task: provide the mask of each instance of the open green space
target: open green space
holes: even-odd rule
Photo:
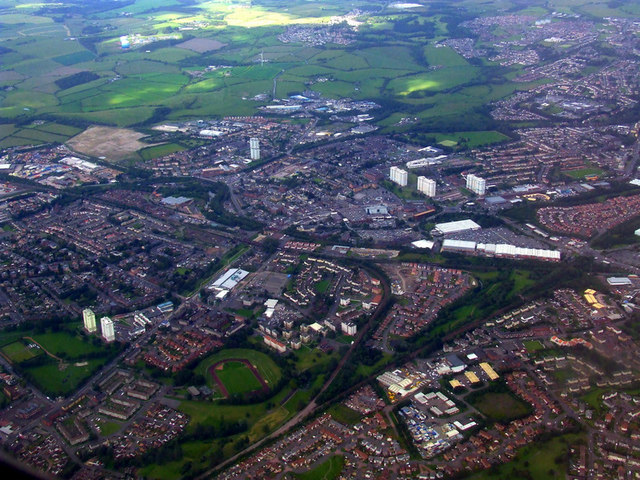
[[[210,367],[214,364],[220,361],[230,359],[245,359],[253,364],[268,385],[275,385],[281,378],[281,370],[269,356],[259,351],[248,349],[224,349],[202,360],[195,370],[195,372],[204,376],[207,380],[208,385],[213,387],[214,385],[208,372]],[[252,373],[251,372],[245,367],[248,373]],[[251,374],[256,382],[255,377]]]
[[[567,170],[560,172],[563,174],[573,179],[578,180],[583,180],[587,176],[600,176],[605,172],[601,169],[596,167],[586,167],[581,169],[571,170]]]
[[[314,288],[317,293],[322,294],[326,293],[330,285],[330,281],[325,279],[318,282],[314,285]]]
[[[0,117],[21,121],[37,118],[44,114],[66,121],[79,121],[121,126],[156,123],[165,119],[173,120],[256,114],[256,108],[268,102],[251,100],[256,94],[272,94],[275,81],[276,96],[282,97],[310,89],[329,97],[381,101],[380,123],[390,128],[398,114],[419,117],[419,129],[426,132],[435,124],[439,132],[452,136],[462,131],[468,142],[443,137],[440,142],[457,142],[461,149],[502,141],[495,132],[474,137],[473,133],[492,131],[481,126],[489,118],[474,112],[479,107],[531,85],[511,82],[509,75],[517,70],[468,60],[453,50],[431,41],[450,37],[449,19],[437,10],[446,8],[439,5],[410,12],[393,11],[393,15],[381,17],[364,13],[359,30],[352,33],[358,47],[330,43],[316,47],[297,42],[283,43],[278,37],[288,25],[325,25],[329,18],[369,4],[360,1],[348,6],[335,2],[288,5],[285,12],[277,2],[250,3],[239,8],[230,3],[195,0],[187,7],[173,0],[158,5],[150,0],[140,0],[92,12],[82,5],[72,19],[51,7],[38,11],[35,6],[7,5],[0,17],[7,50],[1,50],[3,73],[0,80],[15,87],[0,98]],[[3,146],[37,143],[37,137],[9,136],[1,140]],[[129,50],[120,48],[120,35],[137,36]],[[89,28],[79,22],[84,14],[91,14],[92,23]],[[409,13],[410,27],[423,31],[403,31]],[[153,35],[171,34],[159,43]],[[209,65],[226,66],[212,71],[204,71]],[[160,151],[148,150],[144,157],[159,155]],[[267,63],[257,62],[262,54]],[[316,82],[319,76],[329,81]],[[26,15],[33,10],[40,15]],[[142,39],[151,43],[137,44]]]
[[[471,148],[475,148],[486,145],[503,142],[510,140],[510,137],[496,131],[469,131],[465,132],[456,132],[452,134],[436,134],[435,137],[437,143],[443,146],[452,147],[459,145]]]
[[[524,345],[527,352],[530,353],[545,349],[544,348],[544,346],[539,341],[535,340],[528,340],[523,342]]]
[[[176,143],[168,143],[166,144],[153,146],[142,149],[137,153],[145,160],[149,160],[167,155],[184,150],[186,148]]]
[[[522,401],[516,398],[513,394],[505,392],[487,392],[475,398],[470,402],[473,406],[490,420],[502,423],[506,423],[510,421],[527,415],[530,411],[530,407]]]
[[[336,404],[329,408],[328,413],[337,421],[344,424],[349,425],[353,425],[359,422],[362,417],[362,415],[354,410],[340,403],[341,404]]]
[[[216,367],[215,373],[222,382],[230,395],[243,394],[261,389],[261,384],[250,369],[242,362],[228,361]]]
[[[345,464],[345,460],[343,456],[333,456],[315,468],[307,472],[295,475],[295,478],[299,480],[334,480],[338,478]]]
[[[93,358],[82,362],[74,363],[59,363],[51,359],[42,365],[28,366],[23,367],[24,373],[27,378],[35,383],[37,387],[47,394],[55,396],[65,396],[75,391],[86,380],[96,373],[107,361],[105,358]]]
[[[102,436],[109,436],[118,432],[123,428],[124,424],[117,421],[103,420],[98,422],[101,432]]]
[[[60,332],[56,332],[40,334],[35,334],[31,337],[46,350],[53,355],[63,358],[74,359],[81,358],[88,355],[93,355],[103,353],[104,349],[101,345],[97,346],[87,341],[80,336],[64,331]]]
[[[569,446],[577,443],[584,442],[584,436],[577,434],[569,434],[556,437],[550,440],[542,441],[535,441],[530,445],[520,450],[514,460],[491,470],[484,471],[466,478],[472,480],[511,479],[522,478],[532,478],[536,480],[558,480],[565,479],[568,467],[567,455]]]
[[[41,354],[43,352],[37,346],[34,348],[30,348],[28,345],[21,341],[17,341],[9,344],[1,348],[3,354],[13,363],[20,363],[24,361],[35,357]]]

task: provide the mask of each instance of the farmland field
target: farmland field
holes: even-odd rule
[[[0,19],[4,41],[0,56],[0,84],[14,87],[0,95],[0,120],[21,125],[45,115],[58,121],[86,127],[89,123],[119,127],[150,126],[164,119],[185,120],[256,114],[257,108],[279,98],[311,90],[330,98],[382,101],[387,105],[376,120],[389,134],[407,130],[393,126],[399,117],[410,116],[420,119],[414,129],[421,132],[433,129],[453,137],[438,140],[443,144],[465,149],[501,141],[490,128],[483,128],[490,120],[475,109],[531,85],[511,82],[516,69],[494,72],[495,67],[486,62],[473,62],[437,41],[448,38],[452,20],[424,9],[413,12],[395,11],[391,17],[365,14],[357,31],[351,31],[353,43],[344,45],[329,42],[320,46],[298,41],[288,42],[280,37],[291,24],[320,28],[331,16],[347,13],[347,8],[339,3],[291,5],[285,12],[272,2],[260,2],[237,8],[234,4],[194,0],[187,11],[179,1],[163,2],[161,8],[149,0],[137,0],[128,5],[94,12],[89,30],[78,18],[68,19],[52,9],[37,15],[28,15],[37,4],[4,9]],[[38,144],[44,142],[64,142],[77,132],[38,129],[35,133],[20,129],[3,131],[0,146]],[[106,156],[115,161],[154,157],[158,151],[135,152],[148,146],[136,144],[136,149],[110,152]],[[406,33],[394,29],[394,22],[408,18],[425,28],[425,32]],[[370,7],[386,9],[382,4],[358,1],[348,8]],[[108,148],[93,148],[84,153],[101,157]],[[132,43],[128,49],[121,46],[119,38],[126,35]],[[250,99],[260,93],[266,96],[261,102]],[[476,136],[475,127],[489,135]]]

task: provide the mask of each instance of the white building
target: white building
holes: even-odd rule
[[[481,226],[475,222],[469,219],[465,219],[467,220],[463,220],[441,223],[436,224],[435,227],[436,232],[445,235],[464,231],[473,230],[480,230]]]
[[[395,183],[403,187],[407,186],[408,180],[408,172],[404,170],[394,166],[390,168],[390,180]]]
[[[110,318],[105,316],[101,318],[101,327],[102,335],[103,339],[107,342],[111,342],[115,340],[115,335],[113,322]]]
[[[260,148],[259,139],[254,137],[252,137],[249,142],[250,148],[250,156],[251,160],[260,160]]]
[[[90,309],[83,309],[83,321],[85,330],[90,333],[96,332],[97,329],[96,324],[95,316],[94,312]]]
[[[419,176],[417,179],[417,190],[422,193],[429,197],[434,197],[436,194],[436,184],[435,180],[427,178],[423,176]]]
[[[486,190],[486,180],[473,174],[468,174],[466,180],[466,188],[470,190],[478,195],[484,195]]]
[[[357,327],[354,323],[350,322],[341,322],[341,329],[344,334],[351,336],[355,336],[357,332]]]

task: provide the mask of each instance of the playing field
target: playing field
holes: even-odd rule
[[[207,382],[212,382],[212,379],[208,372],[211,366],[223,360],[235,359],[233,360],[241,359],[249,361],[256,369],[267,385],[274,385],[281,379],[281,370],[269,356],[256,350],[246,349],[224,349],[204,359],[195,369],[196,373],[201,374],[207,378]],[[209,384],[213,387],[213,382]]]
[[[250,369],[243,362],[231,361],[227,361],[217,366],[214,370],[215,374],[224,385],[228,393],[232,395],[242,394],[259,390],[262,386],[258,379]]]
[[[5,356],[9,358],[12,363],[20,363],[35,357],[42,353],[39,347],[31,348],[25,345],[22,341],[18,341],[2,347],[2,352]]]

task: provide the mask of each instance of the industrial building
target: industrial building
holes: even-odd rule
[[[443,160],[447,159],[447,155],[440,155],[436,157],[423,158],[416,160],[410,161],[405,164],[408,169],[414,169],[424,167],[441,164]]]
[[[101,318],[101,330],[103,339],[107,342],[111,342],[115,340],[115,335],[113,321],[108,317],[106,316]]]
[[[471,230],[480,230],[482,227],[475,222],[469,219],[464,220],[435,224],[435,228],[436,232],[444,235],[466,231]]]
[[[95,316],[94,312],[90,309],[83,309],[83,322],[85,330],[89,333],[94,333],[97,329],[96,323]]]
[[[408,180],[408,172],[404,170],[394,166],[390,168],[390,180],[395,183],[403,187],[407,186]]]
[[[419,176],[417,179],[417,190],[422,193],[429,197],[435,197],[436,193],[436,184],[435,180],[427,178],[423,176]]]
[[[518,247],[514,245],[504,244],[492,244],[478,243],[471,241],[467,241],[444,239],[442,246],[442,251],[447,251],[472,254],[477,254],[501,258],[526,259],[532,259],[550,261],[559,261],[561,258],[561,251],[541,249]]]
[[[250,273],[240,269],[232,268],[227,271],[214,282],[210,288],[218,290],[231,290],[242,280]]]
[[[486,180],[473,174],[468,174],[466,178],[466,188],[470,190],[478,195],[484,195],[486,191]]]

